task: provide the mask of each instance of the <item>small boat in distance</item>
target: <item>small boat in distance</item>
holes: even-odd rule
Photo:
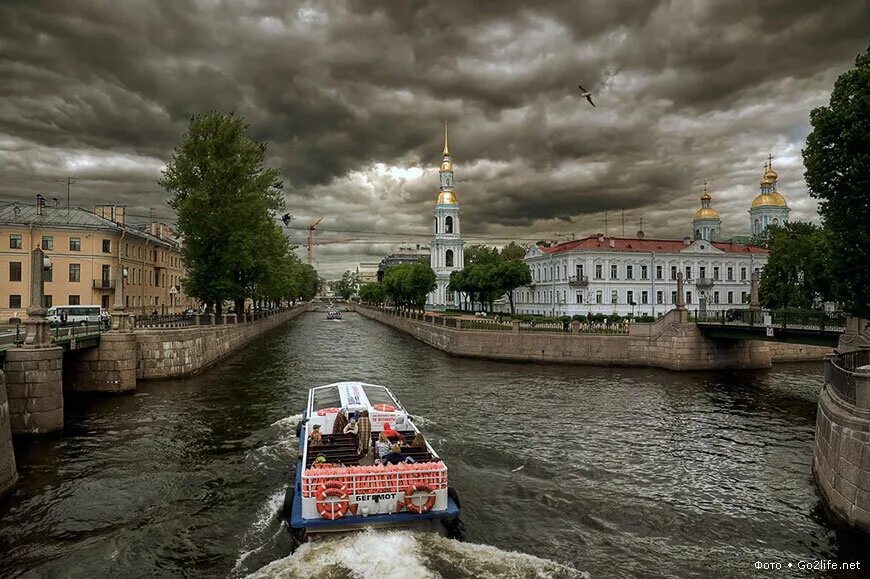
[[[327,313],[327,320],[340,320],[342,319],[342,315],[340,311],[334,310],[329,310]]]
[[[310,539],[332,534],[356,531],[371,527],[429,531],[453,538],[461,538],[462,528],[458,494],[448,484],[447,466],[427,441],[416,447],[410,445],[420,432],[403,406],[386,387],[359,382],[339,382],[310,389],[306,408],[297,430],[301,451],[292,480],[285,494],[283,516],[289,527],[294,548]],[[375,443],[385,429],[402,445],[402,460],[396,464],[382,464],[378,457]],[[356,434],[345,434],[335,427],[336,421],[341,427],[347,415],[368,417],[372,432],[360,432],[366,439],[360,440]],[[311,435],[315,431],[321,432],[319,445]]]

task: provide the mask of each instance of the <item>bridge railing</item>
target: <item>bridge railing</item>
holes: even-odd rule
[[[855,371],[858,367],[870,364],[870,350],[859,350],[830,356],[826,359],[825,372],[825,383],[830,386],[839,398],[848,403],[854,405],[857,397],[856,382],[856,375]]]
[[[195,324],[195,317],[191,315],[179,314],[172,314],[168,315],[147,315],[135,316],[133,319],[133,328],[171,328],[191,326]]]
[[[770,315],[771,326],[782,329],[803,329],[841,331],[845,329],[848,316],[842,312],[829,312],[810,310],[782,309],[776,310],[753,310],[746,308],[735,308],[723,310],[707,311],[695,310],[693,316],[695,323],[740,326],[764,326],[765,315]]]
[[[108,325],[103,322],[88,322],[72,324],[72,323],[52,325],[52,333],[56,342],[94,336],[98,335],[108,330]]]

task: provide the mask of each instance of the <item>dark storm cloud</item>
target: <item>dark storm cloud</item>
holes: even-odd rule
[[[400,244],[427,230],[436,191],[442,120],[450,120],[458,193],[463,204],[466,233],[484,240],[496,237],[534,238],[553,231],[594,232],[601,229],[603,213],[627,211],[634,223],[642,214],[648,234],[678,236],[686,232],[703,182],[708,179],[727,234],[745,233],[746,208],[756,191],[762,160],[772,150],[795,218],[814,218],[816,205],[807,197],[799,155],[812,107],[825,103],[835,78],[866,45],[870,6],[866,0],[815,1],[795,0],[682,2],[642,0],[590,0],[583,2],[456,1],[291,3],[280,1],[225,2],[219,0],[114,2],[83,1],[58,2],[6,1],[0,5],[0,196],[27,198],[38,192],[58,193],[60,177],[76,176],[75,197],[84,206],[101,200],[127,204],[136,213],[166,215],[165,196],[154,182],[191,115],[211,109],[240,111],[250,124],[253,136],[270,142],[270,160],[284,172],[288,204],[300,223],[324,215],[324,234],[356,242],[322,246],[323,269],[334,270],[384,251],[374,242]],[[598,108],[592,109],[575,94],[578,81],[594,91]],[[396,232],[393,237],[338,232]]]

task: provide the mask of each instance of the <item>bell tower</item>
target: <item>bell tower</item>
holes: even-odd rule
[[[461,237],[460,206],[454,188],[454,174],[448,139],[448,124],[444,123],[444,144],[439,172],[440,189],[434,209],[434,238],[431,245],[430,264],[436,275],[436,289],[428,296],[427,305],[432,309],[440,310],[459,307],[459,297],[448,290],[450,274],[464,268],[464,244]]]

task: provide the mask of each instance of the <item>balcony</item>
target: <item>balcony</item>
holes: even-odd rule
[[[705,277],[699,277],[695,282],[696,287],[701,288],[711,288],[714,284],[714,279]]]
[[[589,282],[588,276],[583,275],[581,276],[571,276],[569,279],[569,286],[574,287],[587,287]]]
[[[99,279],[93,279],[93,289],[102,290],[111,290],[115,289],[115,280]]]

